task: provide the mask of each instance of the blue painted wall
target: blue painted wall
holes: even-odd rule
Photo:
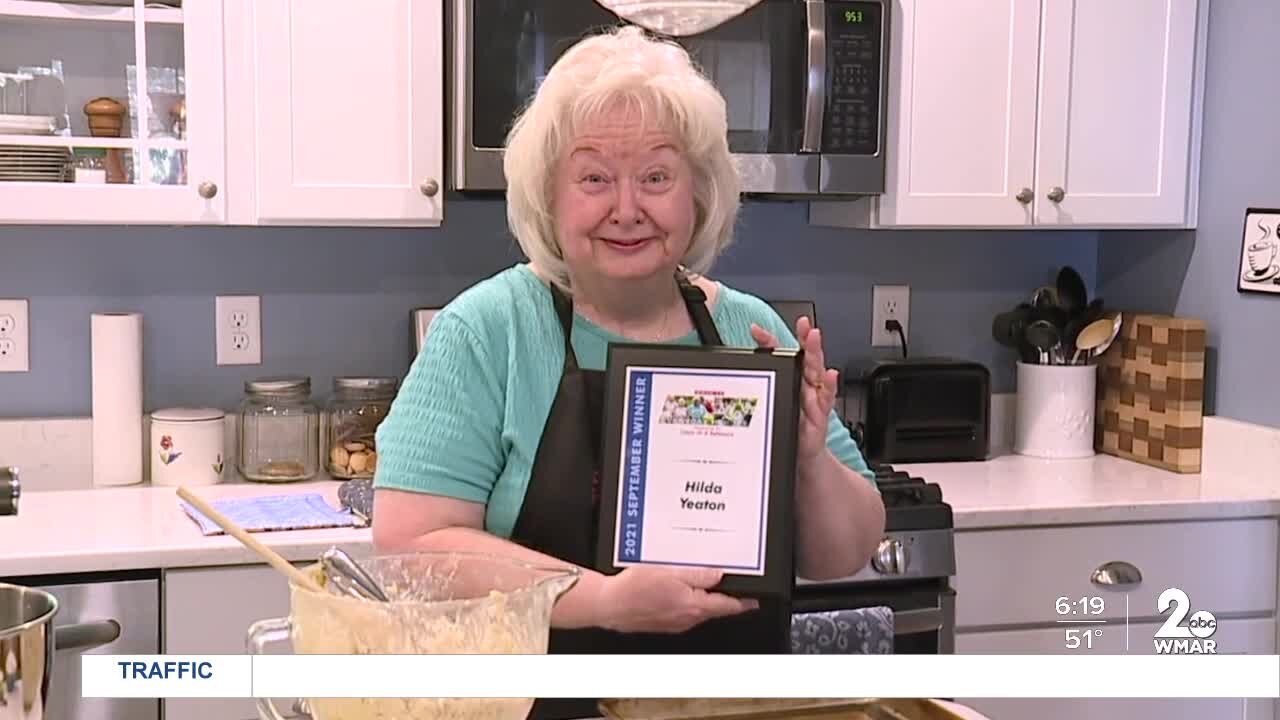
[[[1204,319],[1208,323],[1210,350],[1207,367],[1207,412],[1280,428],[1280,295],[1239,294],[1237,285],[1245,208],[1252,206],[1280,207],[1280,95],[1275,91],[1274,70],[1279,64],[1280,4],[1247,0],[1214,0],[1210,12],[1199,218],[1196,231],[1156,233],[1112,232],[1099,234],[1100,292],[1113,303],[1141,311],[1172,313]]]
[[[310,374],[320,396],[327,396],[332,375],[355,373],[403,374],[409,360],[409,308],[445,302],[465,286],[521,259],[506,231],[502,201],[450,199],[441,230],[252,228],[0,227],[0,297],[30,297],[32,320],[31,373],[0,375],[0,418],[90,414],[89,314],[109,310],[141,311],[145,317],[146,409],[181,404],[211,404],[232,409],[239,401],[244,380],[263,374],[300,373]],[[713,274],[723,281],[767,297],[815,299],[826,334],[829,364],[841,368],[850,357],[869,354],[870,296],[873,283],[911,284],[910,353],[947,354],[982,361],[993,367],[997,391],[1013,390],[1012,357],[989,340],[992,314],[1013,305],[1065,263],[1075,264],[1092,283],[1097,265],[1094,233],[948,232],[871,232],[809,227],[804,203],[751,203],[743,212],[738,240]],[[214,364],[213,296],[240,293],[262,295],[264,362],[261,366],[219,367]]]

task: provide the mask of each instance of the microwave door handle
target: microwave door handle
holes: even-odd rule
[[[825,88],[827,79],[826,60],[826,10],[824,0],[806,0],[807,55],[806,59],[807,67],[803,128],[800,151],[804,153],[820,153],[823,128],[823,118],[825,107]]]

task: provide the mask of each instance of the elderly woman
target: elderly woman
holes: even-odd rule
[[[389,415],[378,429],[374,541],[382,549],[474,551],[500,554],[535,563],[593,564],[600,467],[602,380],[608,344],[626,342],[804,347],[805,357],[796,493],[798,573],[811,579],[849,575],[864,566],[883,530],[884,508],[857,447],[833,411],[837,372],[825,368],[821,333],[803,318],[792,332],[766,302],[704,275],[730,241],[739,204],[739,181],[727,146],[726,102],[678,45],[652,40],[632,27],[586,38],[562,55],[510,132],[505,157],[509,225],[530,262],[510,267],[464,291],[439,313]],[[719,572],[637,566],[609,576],[586,569],[580,582],[558,603],[553,616],[552,652],[787,652],[788,610],[714,592]]]

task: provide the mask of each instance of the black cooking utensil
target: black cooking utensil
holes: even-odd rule
[[[1054,326],[1060,334],[1070,320],[1071,316],[1062,308],[1057,306],[1039,306],[1031,309],[1030,314],[1030,322],[1044,321]]]
[[[1031,306],[1037,308],[1055,307],[1059,305],[1058,290],[1052,286],[1043,286],[1034,291],[1031,298]]]
[[[1050,352],[1059,345],[1061,332],[1058,327],[1046,320],[1041,319],[1028,324],[1025,335],[1029,343],[1039,351],[1038,360],[1040,364],[1049,364]]]
[[[1065,266],[1060,269],[1056,279],[1057,299],[1057,305],[1062,308],[1070,315],[1074,315],[1084,309],[1088,305],[1087,292],[1083,279],[1075,269],[1069,266]]]
[[[1000,344],[1012,348],[1018,348],[1023,343],[1026,325],[1030,323],[1031,308],[1025,304],[1014,310],[998,314],[993,318],[992,329],[993,338]]]

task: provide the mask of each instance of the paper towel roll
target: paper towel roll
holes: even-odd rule
[[[137,484],[143,481],[143,346],[143,318],[139,313],[94,313],[91,318],[92,425],[92,451],[93,483],[97,486],[116,486]]]

